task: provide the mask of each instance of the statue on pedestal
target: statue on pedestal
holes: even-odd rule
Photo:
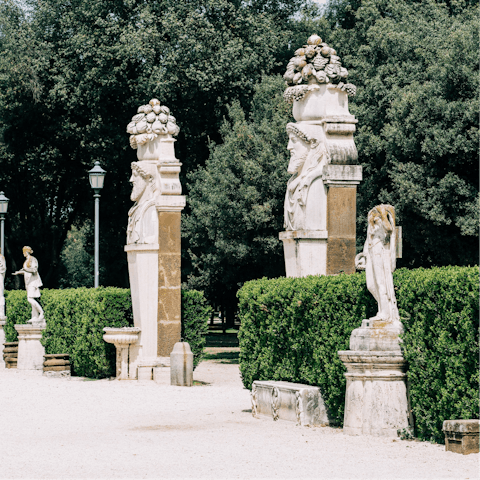
[[[32,318],[26,323],[33,324],[45,324],[44,311],[36,299],[41,297],[40,288],[43,284],[38,272],[38,262],[36,258],[32,256],[33,250],[28,246],[24,246],[22,250],[26,259],[22,269],[12,274],[13,275],[24,275],[25,286],[27,293],[27,299],[32,307]]]
[[[370,321],[381,320],[391,323],[400,323],[393,281],[393,272],[396,266],[396,244],[395,211],[392,205],[377,205],[368,214],[367,237],[363,252],[356,256],[355,265],[358,270],[366,270],[367,288],[374,297],[378,304],[378,311],[376,316],[372,317]]]
[[[322,138],[315,138],[309,130],[313,127],[300,124],[288,123],[287,130],[290,139],[287,148],[291,154],[287,172],[292,175],[288,182],[284,205],[285,211],[284,227],[287,231],[292,230],[303,230],[314,227],[309,216],[316,216],[325,209],[320,204],[325,201],[325,195],[322,195],[324,188],[322,180],[323,166],[329,163],[330,158]],[[311,202],[315,202],[315,208],[306,209],[309,202],[309,194],[312,183],[319,180],[320,195],[315,195]],[[317,137],[321,137],[321,130],[317,129]]]

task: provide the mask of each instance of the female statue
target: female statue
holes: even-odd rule
[[[377,315],[369,320],[381,320],[389,322],[400,322],[393,281],[393,272],[396,266],[396,245],[395,212],[394,207],[390,205],[377,205],[368,214],[368,220],[367,237],[363,252],[357,255],[355,259],[355,265],[358,270],[366,270],[366,280],[368,289],[378,303],[378,310]]]
[[[35,257],[32,256],[33,250],[28,246],[23,246],[23,254],[26,259],[21,270],[17,271],[12,275],[24,275],[25,286],[27,293],[27,299],[32,307],[32,318],[26,323],[43,323],[45,322],[43,309],[36,300],[36,298],[40,298],[40,288],[43,284],[38,273],[38,262]]]

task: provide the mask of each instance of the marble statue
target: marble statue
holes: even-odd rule
[[[6,270],[6,265],[5,258],[1,253],[0,255],[0,321],[5,318],[5,307],[4,286],[4,282]]]
[[[23,246],[23,254],[26,259],[21,270],[17,271],[12,275],[23,275],[24,277],[25,286],[27,293],[27,299],[32,307],[32,318],[26,323],[35,324],[44,324],[45,322],[44,313],[42,308],[36,299],[41,297],[40,288],[43,284],[38,272],[38,262],[36,258],[32,256],[33,250],[28,246]]]
[[[389,323],[400,324],[399,314],[395,294],[393,279],[393,272],[396,266],[396,244],[395,211],[392,205],[377,205],[368,214],[367,238],[365,243],[363,252],[358,254],[355,259],[355,265],[358,270],[366,270],[366,280],[368,289],[378,303],[378,312],[370,321],[381,320]]]
[[[322,130],[317,128],[316,135],[312,135],[312,126],[290,123],[287,126],[289,141],[287,148],[290,152],[291,156],[287,171],[293,176],[288,181],[284,207],[284,227],[287,231],[292,230],[321,230],[320,223],[325,223],[325,219],[318,218],[320,212],[325,211],[320,204],[325,203],[326,199],[325,189],[322,180],[323,167],[329,163],[329,155],[322,137]],[[316,192],[311,196],[311,190],[314,183]]]
[[[157,167],[155,162],[143,161],[141,162],[132,162],[131,166],[132,170],[132,174],[129,180],[132,184],[131,200],[135,202],[134,206],[128,212],[127,240],[127,244],[137,244],[156,243],[158,224],[158,218],[155,205],[155,194],[157,190],[156,173]]]

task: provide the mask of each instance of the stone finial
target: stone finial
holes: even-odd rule
[[[356,95],[356,89],[355,85],[346,82],[348,74],[347,69],[342,66],[341,60],[336,51],[321,40],[319,36],[314,34],[307,39],[307,44],[295,51],[295,56],[291,58],[287,66],[287,69],[283,77],[286,82],[287,88],[284,94],[285,100],[289,103],[303,99],[308,92],[318,88],[318,85],[325,84],[333,84],[340,90],[345,92],[350,96]]]
[[[160,135],[177,136],[180,130],[176,122],[175,117],[170,114],[170,110],[166,105],[161,105],[159,99],[152,99],[147,105],[143,105],[138,108],[137,114],[132,117],[132,121],[127,126],[127,131],[130,135],[130,144],[133,149],[137,149],[138,147],[154,140]]]

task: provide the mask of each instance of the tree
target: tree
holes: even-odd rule
[[[359,243],[364,240],[367,211],[377,203],[391,203],[396,207],[399,223],[404,225],[404,265],[419,266],[455,264],[464,265],[478,263],[478,221],[479,217],[478,180],[478,45],[478,19],[472,2],[451,2],[388,0],[380,2],[368,0],[360,2],[335,2],[335,13],[348,7],[350,18],[344,28],[334,28],[331,40],[349,69],[349,78],[357,87],[357,95],[350,105],[350,111],[359,118],[358,131],[355,137],[360,160],[364,167],[364,180],[360,186],[357,206]],[[333,20],[341,26],[346,19],[333,16]]]
[[[189,287],[203,289],[212,303],[220,304],[230,310],[235,304],[236,291],[245,281],[264,276],[272,277],[285,275],[282,244],[278,237],[283,225],[283,202],[288,175],[286,169],[288,162],[286,123],[291,120],[291,107],[283,101],[284,82],[280,76],[265,77],[255,89],[249,119],[237,101],[229,107],[229,116],[221,126],[222,144],[210,144],[210,157],[204,166],[189,174],[189,199],[191,214],[183,221],[183,239],[192,263],[192,271],[187,275]],[[227,310],[227,320],[232,318],[232,312]]]
[[[124,286],[127,279],[124,250],[126,217],[129,206],[129,164],[136,157],[129,147],[125,127],[138,106],[156,97],[169,106],[181,127],[177,153],[187,171],[203,163],[208,155],[208,139],[219,140],[218,130],[228,103],[236,100],[244,105],[248,104],[254,85],[261,76],[279,67],[278,57],[289,42],[289,19],[302,1],[258,0],[248,3],[235,0],[164,0],[144,2],[113,0],[88,1],[84,0],[30,0],[27,14],[12,0],[0,3],[0,182],[11,201],[6,233],[9,270],[21,261],[21,246],[30,243],[44,268],[44,284],[51,287],[59,285],[59,257],[70,227],[92,217],[93,201],[86,174],[97,159],[108,172],[101,202],[101,238],[109,247],[100,256],[106,272],[105,284]]]

